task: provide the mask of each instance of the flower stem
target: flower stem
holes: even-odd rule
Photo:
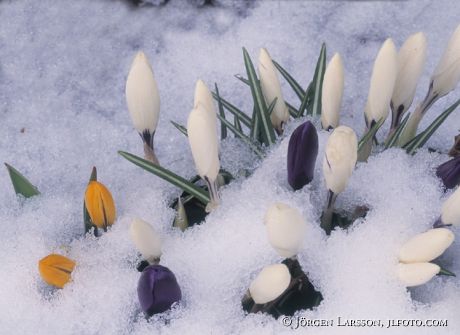
[[[329,190],[327,203],[324,211],[321,218],[321,228],[325,231],[327,235],[331,235],[330,234],[332,230],[332,222],[334,206],[337,196],[337,194],[336,194],[330,190]]]
[[[209,178],[205,176],[205,181],[208,187],[210,197],[210,201],[206,206],[206,212],[210,212],[216,208],[217,208],[220,203],[220,200],[218,192],[218,186],[216,180],[213,181],[209,180]]]
[[[156,165],[160,165],[155,153],[153,145],[151,146],[144,141],[144,153],[145,159],[151,162]]]

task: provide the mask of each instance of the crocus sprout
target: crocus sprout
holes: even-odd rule
[[[283,203],[276,203],[271,206],[268,209],[265,216],[265,223],[267,230],[269,242],[281,257],[289,258],[294,256],[298,253],[302,246],[304,239],[307,226],[304,218],[298,210]]]
[[[114,223],[116,216],[116,211],[114,202],[111,194],[109,190],[101,183],[97,181],[90,181],[87,187],[85,194],[85,205],[92,222],[95,225],[99,228],[103,228],[105,232],[108,227]]]
[[[146,56],[143,52],[138,52],[133,61],[127,78],[125,92],[128,109],[134,126],[140,135],[144,143],[144,148],[145,158],[155,164],[158,164],[158,160],[155,154],[154,147],[154,137],[158,122],[160,110],[160,99],[156,82],[154,76],[152,68]]]
[[[63,288],[65,284],[69,282],[71,278],[71,274],[75,266],[75,262],[68,258],[58,254],[50,254],[44,258],[39,261],[39,271],[42,278],[47,284],[54,286],[58,288]]]
[[[261,87],[267,106],[270,105],[275,98],[277,99],[273,110],[270,116],[271,122],[275,129],[278,135],[283,134],[283,126],[289,119],[289,113],[288,108],[283,98],[283,97],[277,71],[268,52],[265,48],[261,48],[259,56],[259,74]]]
[[[336,53],[330,61],[325,71],[322,89],[322,105],[321,120],[322,128],[327,130],[335,128],[339,125],[340,111],[344,87],[344,72],[343,63],[340,54]]]

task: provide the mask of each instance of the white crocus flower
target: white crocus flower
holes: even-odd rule
[[[271,122],[278,134],[283,133],[283,124],[289,120],[289,111],[287,106],[285,103],[281,90],[281,86],[278,77],[277,71],[268,52],[265,48],[261,48],[259,56],[259,75],[261,87],[267,106],[269,106],[276,97],[278,99],[270,116]]]
[[[288,287],[291,280],[291,276],[286,265],[282,264],[274,264],[264,268],[251,283],[249,289],[250,294],[256,304],[264,304],[274,300],[280,296]]]
[[[339,125],[340,111],[344,86],[344,72],[343,63],[340,54],[336,53],[330,61],[326,69],[323,81],[322,92],[322,105],[321,122],[323,129],[335,128]]]
[[[381,118],[386,119],[389,113],[390,103],[396,79],[398,66],[397,59],[397,52],[392,39],[387,39],[383,44],[379,51],[374,63],[367,102],[365,112],[368,128],[370,128],[374,122],[378,122]]]
[[[197,105],[190,113],[187,124],[188,138],[197,172],[203,180],[207,183],[211,199],[206,211],[210,211],[219,204],[219,200],[216,181],[220,166],[218,154],[218,147],[217,128],[215,111],[210,111],[199,101]]]
[[[162,243],[159,235],[150,224],[136,217],[132,222],[130,226],[130,235],[133,242],[137,249],[142,255],[144,259],[151,263],[157,263],[161,255],[161,249]]]
[[[214,116],[214,122],[217,122],[216,109],[215,109],[212,95],[209,89],[206,85],[202,80],[198,80],[195,87],[194,100],[194,107],[197,107],[200,103],[210,112],[214,112],[209,114]]]
[[[448,199],[444,202],[441,211],[441,220],[444,225],[450,225],[448,224],[459,226],[460,224],[460,186],[454,193],[450,195]]]
[[[404,244],[400,250],[399,257],[400,262],[407,263],[411,263],[428,262],[440,256],[454,241],[454,234],[449,229],[443,228],[439,228],[433,229],[417,235]]]
[[[392,113],[392,129],[396,128],[399,124],[402,116],[409,108],[413,101],[418,81],[422,72],[426,57],[426,51],[427,43],[425,35],[422,31],[412,35],[404,42],[404,43],[399,51],[397,58],[398,65],[396,82],[395,84],[391,101]]]
[[[333,193],[338,194],[344,190],[349,178],[353,172],[357,159],[357,151],[358,143],[356,134],[351,128],[344,126],[339,126],[332,132],[327,141],[323,163],[323,172],[328,190],[332,191]]]
[[[412,263],[408,264],[400,263],[398,265],[398,276],[400,280],[405,286],[410,287],[416,286],[424,284],[430,280],[436,275],[440,272],[441,268],[436,264],[423,262],[424,263]]]
[[[143,52],[138,52],[133,61],[127,78],[125,91],[127,104],[130,115],[135,128],[141,136],[144,142],[145,158],[157,164],[159,164],[154,152],[153,141],[158,122],[160,110],[160,100],[157,85],[154,76],[152,68],[147,58]]]
[[[305,221],[301,214],[298,210],[283,203],[274,203],[267,211],[265,217],[265,223],[267,230],[269,242],[278,253],[283,257],[287,258],[295,256],[301,248],[304,239],[307,226]]]
[[[454,89],[457,85],[460,79],[460,24],[452,35],[440,61],[434,71],[431,79],[433,84],[433,92],[439,96],[445,95]]]

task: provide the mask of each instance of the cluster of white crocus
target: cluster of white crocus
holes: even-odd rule
[[[392,130],[398,126],[403,115],[407,111],[411,105],[416,91],[417,84],[422,72],[426,58],[426,50],[427,44],[426,37],[423,32],[419,32],[410,36],[409,36],[400,49],[397,58],[397,76],[391,100],[392,118]]]
[[[135,128],[143,139],[144,145],[145,158],[156,164],[158,164],[153,145],[155,131],[158,123],[160,108],[160,100],[157,85],[154,76],[152,68],[146,56],[143,52],[138,52],[134,59],[129,72],[126,83],[125,92],[128,109]]]
[[[162,243],[159,235],[150,224],[136,217],[132,222],[130,226],[130,235],[133,242],[137,249],[142,255],[145,260],[151,264],[155,264],[158,263],[162,253],[161,249]]]
[[[273,248],[277,251],[280,256],[287,258],[295,256],[300,250],[304,239],[307,226],[304,218],[298,210],[283,203],[278,202],[269,207],[265,216],[265,223],[268,235],[268,239]]]
[[[402,283],[408,287],[421,285],[427,282],[440,272],[441,268],[436,264],[430,262],[444,253],[445,250],[451,245],[454,240],[454,234],[449,230],[445,228],[436,228],[417,235],[404,244],[400,250],[399,255],[398,276]]]
[[[289,119],[289,111],[283,97],[277,71],[268,52],[265,48],[261,48],[259,56],[259,75],[261,87],[267,106],[271,104],[276,97],[277,100],[270,116],[271,122],[278,134],[282,134],[283,130],[283,126]]]
[[[442,224],[447,225],[451,225],[460,226],[460,186],[455,192],[450,195],[448,199],[444,202],[441,211],[441,217],[440,217]]]
[[[219,199],[216,182],[220,167],[218,152],[217,121],[216,113],[211,93],[203,81],[198,80],[195,90],[194,107],[190,113],[188,118],[187,127],[188,138],[197,172],[200,176],[207,184],[211,200],[205,209],[209,212],[219,204]]]
[[[325,71],[322,88],[322,105],[321,120],[322,128],[327,130],[338,127],[340,116],[340,110],[344,87],[344,72],[343,63],[340,54],[336,53],[329,62]]]

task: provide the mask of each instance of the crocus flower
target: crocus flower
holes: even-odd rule
[[[400,281],[407,287],[411,287],[420,285],[424,284],[430,280],[436,275],[440,272],[441,268],[437,265],[432,263],[422,262],[424,263],[412,263],[408,264],[400,263],[398,265],[398,276]]]
[[[306,121],[295,129],[290,138],[289,142],[287,158],[287,162],[288,182],[294,190],[298,190],[312,181],[318,150],[318,137],[317,132],[314,126],[310,121]]]
[[[275,265],[266,266],[251,283],[249,289],[250,294],[256,304],[264,304],[274,300],[280,296],[289,286],[291,279],[288,267],[283,264],[273,264]]]
[[[39,271],[42,278],[47,284],[60,288],[63,288],[66,283],[70,281],[72,272],[75,266],[75,262],[70,259],[58,254],[50,254],[44,258],[39,261]]]
[[[140,276],[137,289],[139,301],[142,309],[146,315],[151,316],[154,314],[161,313],[169,309],[175,302],[179,302],[182,297],[181,290],[177,282],[175,275],[166,267],[159,265],[150,265],[144,269]]]
[[[460,225],[460,188],[456,188],[458,189],[453,193],[450,196],[444,203],[441,210],[441,220],[444,225]]]
[[[220,169],[220,164],[218,154],[218,144],[217,133],[216,114],[215,109],[208,110],[204,104],[197,100],[197,104],[189,115],[187,124],[188,138],[197,172],[203,180],[207,183],[211,200],[207,207],[207,211],[210,211],[218,205],[220,201],[218,197],[216,180]]]
[[[391,101],[392,115],[392,129],[395,129],[399,124],[402,116],[409,108],[412,103],[415,93],[418,81],[420,77],[426,58],[426,47],[427,45],[426,38],[423,32],[419,32],[408,37],[399,51],[397,59],[398,63],[397,76]]]
[[[282,203],[275,203],[267,210],[264,221],[267,229],[268,239],[273,248],[283,257],[287,258],[295,256],[301,248],[304,239],[307,226],[304,218],[298,210]]]
[[[130,226],[130,235],[132,240],[138,251],[142,254],[143,258],[151,264],[158,262],[161,255],[161,249],[162,243],[160,238],[158,234],[150,224],[136,217],[132,222]]]
[[[436,174],[442,181],[446,189],[452,189],[459,185],[460,185],[460,156],[448,161],[438,166],[436,170]]]
[[[439,96],[445,95],[454,89],[457,85],[460,79],[460,24],[453,33],[445,50],[438,64],[433,73],[431,79],[433,87],[433,91]]]
[[[327,187],[331,191],[336,194],[340,193],[344,190],[349,178],[353,172],[357,159],[357,149],[358,143],[356,134],[351,128],[344,126],[339,126],[333,131],[329,137],[326,145],[325,154],[323,161],[323,171]]]
[[[426,232],[417,235],[404,244],[400,250],[399,257],[400,262],[405,263],[413,263],[428,262],[442,255],[447,248],[454,242],[454,234],[449,229],[443,228],[438,228],[436,229],[431,229]]]
[[[277,71],[268,52],[265,48],[261,48],[259,56],[259,74],[261,87],[267,106],[271,104],[274,99],[277,98],[273,111],[270,116],[271,122],[278,134],[283,133],[283,124],[289,120],[289,113],[288,108],[284,101],[278,76]]]
[[[206,85],[202,80],[198,80],[196,83],[195,87],[194,98],[194,108],[196,108],[201,103],[208,112],[211,117],[211,114],[214,118],[213,124],[217,122],[216,110],[214,106],[214,101],[211,93],[209,89]]]
[[[339,116],[343,93],[344,83],[344,74],[343,63],[340,54],[336,53],[330,61],[325,71],[322,89],[322,105],[321,120],[322,128],[327,130],[335,128],[339,125]]]
[[[381,118],[386,119],[389,112],[390,103],[396,79],[398,66],[397,59],[397,52],[393,42],[391,39],[387,39],[383,44],[379,51],[374,63],[367,102],[365,112],[367,127],[371,128],[372,124],[378,122]]]
[[[152,68],[146,56],[143,52],[138,52],[132,64],[127,78],[125,91],[127,104],[130,115],[135,128],[143,139],[144,143],[144,148],[146,159],[158,164],[158,161],[155,155],[153,141],[159,117],[160,109],[160,100],[157,85],[154,76]]]
[[[90,181],[87,187],[85,194],[85,205],[92,222],[95,225],[99,228],[103,228],[105,230],[114,223],[116,216],[116,211],[113,199],[111,194],[109,190],[101,183],[97,181]]]

